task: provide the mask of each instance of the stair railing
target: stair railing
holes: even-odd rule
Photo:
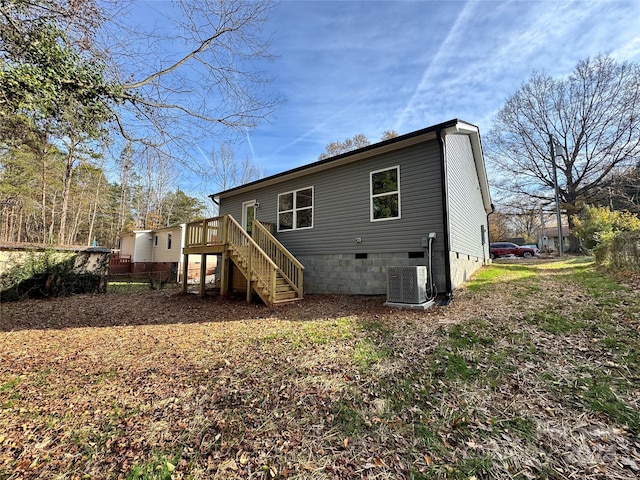
[[[246,266],[248,278],[255,274],[257,281],[257,292],[267,304],[272,305],[276,299],[276,274],[279,268],[274,261],[268,256],[231,215],[226,215],[227,220],[226,231],[228,245]]]
[[[252,236],[255,241],[277,266],[281,275],[290,285],[296,292],[298,298],[303,298],[303,274],[304,266],[271,234],[267,228],[254,218],[252,226]]]

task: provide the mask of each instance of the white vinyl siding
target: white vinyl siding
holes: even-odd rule
[[[283,193],[278,195],[278,231],[299,230],[313,228],[313,217],[314,187],[307,187],[305,188]]]
[[[370,173],[370,221],[379,221],[397,219],[401,218],[400,208],[401,204],[400,199],[400,166],[396,166],[375,171]]]
[[[488,230],[487,225],[487,215],[483,205],[482,195],[472,152],[470,140],[467,135],[451,134],[446,136],[447,183],[449,193],[450,237],[450,248],[452,252],[486,259],[488,255],[488,241],[483,245],[482,240]]]

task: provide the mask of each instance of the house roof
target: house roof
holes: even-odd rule
[[[558,237],[558,229],[557,225],[548,226],[541,230],[541,235],[549,237]],[[565,236],[569,236],[573,233],[570,230],[568,225],[564,224],[561,225],[563,238]]]
[[[478,127],[458,119],[453,119],[448,121],[364,147],[335,156],[324,159],[242,185],[217,193],[208,196],[217,204],[220,199],[282,182],[290,179],[343,165],[426,141],[436,139],[439,135],[456,134],[470,135],[475,164],[481,188],[484,207],[488,214],[493,210],[491,203],[487,175],[483,157]]]
[[[121,233],[121,236],[138,234],[145,234],[163,232],[161,231],[170,230],[181,229],[184,223],[175,224],[155,229],[134,229],[130,231]]]

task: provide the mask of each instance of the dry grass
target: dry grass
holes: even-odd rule
[[[640,476],[640,366],[638,281],[630,274],[616,279],[596,272],[591,264],[579,261],[498,264],[483,270],[469,286],[457,292],[453,304],[424,312],[387,309],[381,297],[310,296],[303,302],[274,309],[211,297],[203,299],[165,291],[5,303],[0,306],[0,478],[246,479],[292,478],[307,479],[547,478],[626,479]]]

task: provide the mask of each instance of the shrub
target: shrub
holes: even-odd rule
[[[621,232],[640,232],[640,220],[637,216],[626,211],[620,211],[612,210],[607,207],[597,207],[587,206],[582,211],[580,217],[576,221],[576,225],[575,232],[581,239],[586,247],[592,249],[603,243],[609,243],[615,236]]]

